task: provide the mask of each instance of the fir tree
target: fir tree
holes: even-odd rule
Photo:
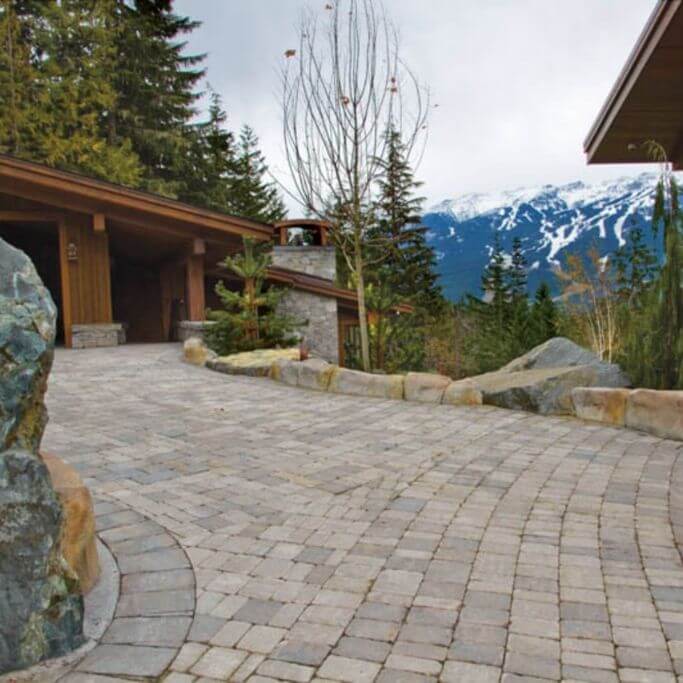
[[[433,251],[426,241],[427,228],[420,225],[423,198],[415,194],[423,184],[415,180],[400,133],[392,128],[387,133],[387,146],[386,157],[380,164],[382,174],[378,182],[379,196],[376,207],[378,219],[376,225],[371,231],[370,240],[376,244],[375,251],[380,250],[384,252],[380,260],[382,278],[404,302],[411,302],[421,315],[435,315],[443,310],[445,301],[435,272],[436,259]]]
[[[261,348],[293,345],[297,341],[292,332],[294,328],[305,324],[285,315],[280,315],[276,309],[285,291],[276,287],[264,288],[268,268],[271,262],[268,245],[258,244],[252,239],[245,237],[243,252],[235,256],[225,258],[223,265],[243,281],[243,290],[239,292],[231,291],[220,281],[216,287],[216,292],[225,307],[223,311],[208,311],[207,318],[216,322],[207,333],[207,343],[213,350],[222,355]]]
[[[233,185],[235,178],[235,145],[233,133],[225,127],[227,116],[223,109],[220,96],[216,92],[211,92],[208,120],[194,126],[191,150],[187,157],[187,178],[182,197],[184,201],[200,206],[229,213],[234,210],[233,195]]]
[[[552,298],[550,288],[546,282],[541,282],[535,294],[534,302],[531,309],[530,318],[531,347],[538,345],[551,338],[557,336],[557,331],[558,313],[557,308]]]
[[[197,85],[205,73],[201,65],[205,55],[185,55],[185,39],[200,23],[174,13],[171,0],[114,0],[114,11],[109,15],[108,30],[114,43],[114,58],[110,66],[115,100],[107,109],[106,126],[109,143],[113,146],[129,139],[145,170],[140,183],[143,189],[178,198],[182,198],[187,177],[184,161],[193,141],[191,123],[199,95]]]
[[[652,281],[657,269],[657,260],[656,256],[646,243],[643,230],[637,223],[634,218],[628,234],[626,244],[620,247],[614,255],[613,262],[619,294],[622,299],[633,305],[637,303],[641,295]]]
[[[268,168],[262,153],[258,148],[258,140],[251,128],[245,125],[241,130],[237,146],[234,165],[234,178],[231,190],[231,209],[234,214],[255,220],[270,223],[280,220],[286,215],[286,209],[275,185],[266,179]]]
[[[511,263],[507,271],[507,281],[509,294],[508,321],[508,331],[510,346],[510,353],[514,356],[520,355],[526,351],[530,342],[529,311],[527,285],[527,261],[523,254],[522,243],[520,237],[515,237],[513,241]]]
[[[115,48],[107,26],[114,0],[62,0],[62,2],[23,2],[3,4],[3,18],[6,35],[2,44],[3,60],[8,68],[6,79],[7,85],[0,93],[0,106],[7,114],[0,123],[0,145],[11,152],[49,165],[76,171],[130,185],[137,185],[142,167],[129,141],[123,140],[110,144],[103,133],[104,114],[114,106],[117,96],[111,82],[111,66]]]

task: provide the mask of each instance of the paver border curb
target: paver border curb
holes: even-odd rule
[[[95,504],[98,537],[110,552],[118,568],[119,592],[112,618],[95,646],[67,672],[56,680],[66,683],[85,683],[97,676],[123,677],[138,680],[157,680],[168,670],[187,638],[195,615],[196,579],[190,560],[179,542],[160,524],[117,502],[99,499]],[[144,640],[136,639],[136,634],[144,634]]]

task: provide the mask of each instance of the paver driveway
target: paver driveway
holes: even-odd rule
[[[78,466],[98,498],[120,503],[155,520],[177,538],[190,557],[198,586],[193,628],[165,680],[175,682],[218,679],[259,683],[269,680],[492,682],[500,680],[669,681],[683,671],[683,569],[678,545],[683,541],[681,444],[625,430],[488,408],[452,408],[328,395],[293,389],[262,379],[229,377],[179,363],[179,348],[169,345],[58,353],[49,391],[50,422],[44,446]]]

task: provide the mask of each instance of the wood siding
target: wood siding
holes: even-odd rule
[[[60,261],[62,272],[63,312],[65,327],[65,341],[67,346],[71,346],[71,325],[87,323],[112,323],[112,308],[108,236],[106,232],[97,232],[93,231],[91,215],[69,213],[60,224]]]

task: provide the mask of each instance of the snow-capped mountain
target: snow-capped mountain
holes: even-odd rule
[[[454,301],[466,293],[481,295],[481,274],[491,254],[494,235],[497,230],[504,250],[509,254],[514,237],[520,237],[529,268],[529,288],[531,295],[543,279],[556,291],[557,283],[552,268],[562,264],[567,253],[585,253],[594,243],[603,255],[613,251],[624,242],[629,230],[635,225],[641,226],[650,245],[654,245],[650,228],[656,180],[656,174],[645,173],[635,177],[624,178],[591,185],[579,181],[561,186],[548,185],[489,194],[469,194],[443,201],[429,209],[423,217],[423,224],[429,228],[427,238],[437,255],[439,272],[446,295]]]

